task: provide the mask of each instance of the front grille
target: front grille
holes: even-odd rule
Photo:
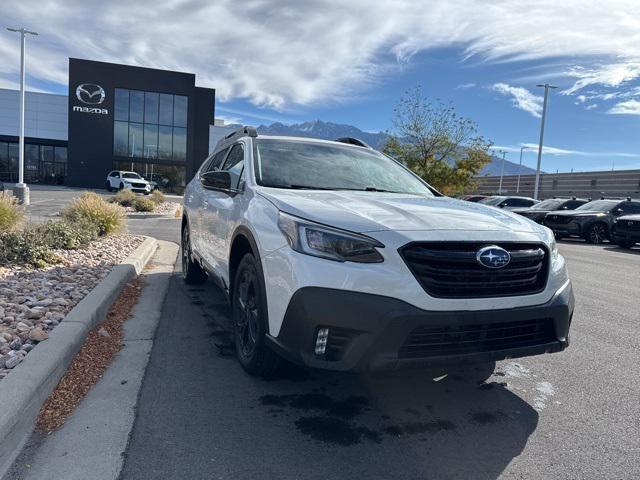
[[[526,295],[537,293],[543,290],[546,284],[548,271],[548,258],[546,246],[535,243],[499,243],[457,242],[431,242],[429,243],[414,243],[400,249],[400,253],[411,271],[427,293],[432,296],[443,298],[475,298]],[[496,245],[505,249],[511,254],[511,261],[501,269],[490,269],[480,264],[475,258],[479,249],[488,245]]]
[[[622,220],[617,222],[616,230],[621,231],[640,231],[640,220]]]
[[[424,326],[414,329],[409,335],[399,352],[399,358],[422,358],[426,357],[480,353],[545,344],[556,340],[555,332],[552,319],[547,318],[518,321],[457,326]]]
[[[142,183],[131,183],[132,187],[135,188],[144,189],[146,186],[146,184]]]
[[[546,216],[546,223],[561,224],[566,224],[570,223],[573,219],[574,218],[570,216],[560,215],[550,214]]]
[[[324,359],[328,361],[337,361],[342,359],[344,353],[357,333],[351,330],[335,327],[329,327],[329,334],[327,340],[327,344],[325,352]]]

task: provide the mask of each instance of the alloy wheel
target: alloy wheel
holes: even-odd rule
[[[241,279],[238,286],[236,309],[236,333],[238,337],[240,349],[240,353],[245,357],[250,357],[256,346],[258,331],[258,317],[259,313],[258,304],[258,293],[257,279],[254,272],[249,269],[245,269],[241,274]]]
[[[592,242],[597,244],[603,242],[606,238],[606,230],[604,226],[605,225],[597,224],[591,228],[589,236]]]

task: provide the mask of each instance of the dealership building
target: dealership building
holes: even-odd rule
[[[170,191],[180,191],[210,151],[210,131],[214,128],[215,89],[196,87],[194,74],[75,59],[69,60],[69,87],[68,96],[33,92],[26,92],[25,111],[25,182],[95,188],[105,187],[107,174],[112,170],[133,170],[157,182]],[[0,89],[0,181],[16,183],[18,172],[18,91]]]

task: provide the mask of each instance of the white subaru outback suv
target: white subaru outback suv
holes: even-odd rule
[[[566,346],[575,301],[564,258],[558,253],[552,231],[517,214],[445,197],[399,163],[352,138],[329,141],[301,138],[258,136],[254,128],[245,127],[221,140],[185,189],[182,228],[182,269],[186,283],[200,283],[211,277],[230,298],[237,358],[249,374],[270,375],[281,357],[300,364],[333,370],[372,371],[409,367],[474,372],[482,379],[491,374],[496,360],[562,351]]]

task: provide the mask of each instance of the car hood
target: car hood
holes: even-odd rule
[[[427,197],[410,194],[352,191],[326,191],[292,190],[258,187],[257,192],[270,201],[279,209],[290,214],[320,223],[357,232],[370,232],[387,230],[400,231],[443,230],[514,231],[533,233],[539,232],[540,227],[525,217],[484,205],[445,197]]]
[[[150,184],[150,182],[146,180],[141,178],[142,179],[127,178],[123,178],[120,180],[126,181],[130,183],[139,183]]]

